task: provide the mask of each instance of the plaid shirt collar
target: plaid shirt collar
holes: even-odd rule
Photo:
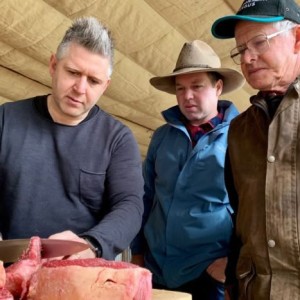
[[[221,111],[214,117],[207,122],[202,124],[198,126],[191,125],[186,119],[185,124],[185,125],[190,135],[192,142],[193,147],[195,146],[200,137],[201,137],[207,133],[208,132],[215,128],[218,124],[222,123],[224,115],[224,112],[221,108]]]

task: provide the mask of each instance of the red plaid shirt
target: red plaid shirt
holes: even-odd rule
[[[195,146],[200,137],[201,137],[205,134],[210,131],[214,128],[219,124],[222,123],[224,115],[223,111],[221,111],[214,117],[207,122],[202,124],[198,126],[191,125],[190,123],[186,122],[185,125],[190,135],[192,142],[193,147]]]

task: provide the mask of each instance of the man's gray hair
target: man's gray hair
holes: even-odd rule
[[[58,60],[63,58],[71,43],[75,43],[83,47],[92,52],[100,55],[109,59],[110,63],[109,74],[108,74],[110,78],[113,70],[114,54],[114,47],[113,42],[110,31],[97,19],[93,17],[83,17],[75,20],[71,26],[66,32],[64,36],[57,49],[56,56]]]
[[[274,22],[273,24],[276,29],[280,31],[281,30],[283,30],[293,28],[298,25],[300,25],[296,23],[289,20],[282,20],[284,21]],[[284,33],[282,34],[288,34],[288,32]]]

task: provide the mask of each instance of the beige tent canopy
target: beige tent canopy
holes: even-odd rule
[[[174,96],[158,91],[149,85],[149,79],[153,76],[165,74],[173,70],[179,52],[184,42],[196,39],[202,39],[211,45],[221,57],[223,66],[237,68],[232,62],[229,56],[229,51],[234,45],[234,40],[218,40],[213,37],[210,30],[213,21],[222,15],[234,13],[241,4],[241,0],[86,0],[0,0],[0,102],[13,101],[40,94],[49,93],[51,81],[48,72],[48,63],[51,53],[55,52],[56,48],[66,29],[77,16],[93,16],[98,18],[108,26],[112,32],[115,40],[116,50],[115,67],[110,87],[105,94],[99,101],[99,105],[131,128],[138,142],[142,157],[145,156],[152,132],[164,122],[161,116],[161,111],[177,103]],[[248,105],[248,98],[253,92],[246,84],[243,89],[223,96],[223,99],[232,99],[242,112]]]

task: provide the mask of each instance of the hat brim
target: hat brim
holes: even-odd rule
[[[274,16],[248,15],[233,15],[229,16],[226,16],[218,19],[214,22],[212,26],[211,31],[214,37],[221,39],[226,39],[233,38],[236,24],[239,21],[248,21],[264,23],[269,23],[276,22],[284,20],[284,16]]]
[[[154,77],[150,79],[150,84],[159,90],[172,94],[176,94],[175,83],[175,76],[186,74],[210,72],[216,72],[220,74],[223,78],[223,87],[222,94],[226,94],[244,86],[245,80],[242,74],[232,69],[224,68],[209,68],[202,69],[188,68],[186,69],[180,70],[172,73],[168,75],[158,77]]]

